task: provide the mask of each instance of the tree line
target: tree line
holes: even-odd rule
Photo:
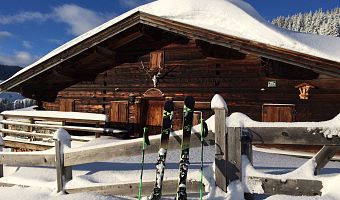
[[[273,19],[271,23],[280,27],[295,31],[323,35],[329,35],[333,36],[340,37],[340,6],[331,10],[324,11],[320,9],[314,12],[302,13],[298,13],[291,16],[280,16]]]

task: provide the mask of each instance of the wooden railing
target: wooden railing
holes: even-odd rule
[[[242,155],[247,156],[249,161],[252,162],[252,144],[289,145],[319,145],[321,149],[314,157],[316,165],[314,172],[316,176],[320,171],[333,157],[340,149],[340,137],[336,136],[329,138],[325,137],[322,130],[335,127],[245,127],[241,126],[235,127],[227,127],[226,122],[227,108],[214,108],[215,114],[215,139],[216,145],[215,168],[216,185],[226,192],[229,184],[233,181],[238,180],[242,182],[242,164]],[[244,176],[249,181],[256,182],[261,185],[264,193],[270,195],[274,194],[297,195],[304,195],[308,196],[321,195],[322,186],[322,182],[318,180],[294,179],[288,179],[283,182],[280,178],[256,177]],[[336,130],[340,131],[340,124]]]
[[[60,140],[54,135],[55,147],[55,151],[27,152],[23,153],[19,152],[0,152],[0,164],[4,164],[18,166],[42,166],[55,167],[57,172],[57,185],[58,191],[65,191],[68,193],[96,191],[107,191],[104,193],[108,193],[108,190],[116,195],[126,195],[133,196],[135,193],[134,189],[138,188],[138,182],[134,183],[129,183],[127,187],[124,187],[120,184],[115,185],[109,184],[96,187],[76,188],[65,188],[65,184],[72,179],[72,166],[77,165],[102,161],[137,155],[140,150],[142,139],[124,140],[103,145],[98,145],[87,147],[70,148],[69,142],[64,140]],[[159,148],[160,135],[150,136],[150,145],[145,152],[146,154],[157,153]],[[169,150],[174,149],[180,149],[182,134],[177,135],[174,131],[169,140]],[[168,179],[164,184],[169,186],[164,190],[164,194],[172,194],[176,192],[177,187],[172,187],[177,180]],[[191,142],[191,147],[198,147],[201,145],[199,133],[194,133]],[[199,182],[193,181],[188,184],[188,192],[195,192],[199,191]],[[143,194],[146,195],[153,189],[153,182],[145,182],[143,185]],[[206,139],[205,145],[214,145],[214,134],[210,133]],[[60,148],[66,145],[68,147],[65,151],[60,151]],[[0,165],[0,171],[2,169]]]
[[[89,135],[95,134],[95,137],[100,137],[101,134],[109,132],[114,134],[124,132],[123,130],[111,129],[105,127],[106,121],[106,115],[101,114],[83,113],[68,112],[46,111],[5,111],[1,113],[1,118],[0,122],[3,126],[0,130],[5,140],[5,146],[15,148],[20,147],[35,150],[45,150],[50,148],[54,144],[52,139],[54,131],[60,128],[70,131],[75,131],[85,133]],[[72,136],[72,141],[90,141],[89,137]],[[15,140],[4,136],[24,137],[31,141],[26,142],[23,140]],[[50,140],[50,143],[44,142],[37,143],[32,141],[43,141]]]

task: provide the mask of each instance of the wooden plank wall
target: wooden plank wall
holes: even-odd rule
[[[261,64],[261,57],[253,55],[244,55],[232,50],[198,42],[177,37],[155,40],[143,36],[129,44],[117,49],[117,66],[107,66],[108,70],[99,74],[94,81],[80,82],[59,92],[55,102],[45,102],[44,107],[49,110],[57,110],[60,99],[74,99],[75,111],[101,113],[110,114],[111,101],[120,100],[127,100],[131,93],[140,96],[148,89],[153,87],[153,82],[142,66],[141,61],[145,67],[149,66],[150,52],[164,50],[165,76],[161,77],[157,86],[165,95],[179,101],[183,100],[183,96],[190,95],[195,97],[196,101],[209,102],[215,93],[220,93],[227,101],[229,108],[229,112],[242,112],[256,120],[261,120],[262,104],[269,103],[296,104],[296,121],[317,121],[330,119],[340,112],[340,79],[322,76],[314,80],[293,80],[268,78]],[[299,90],[294,86],[303,82],[307,82],[317,87],[310,91],[310,100],[299,100]],[[277,88],[267,88],[268,80],[276,80]],[[201,109],[206,111],[206,116],[212,114],[209,107]],[[181,115],[176,115],[178,121]]]

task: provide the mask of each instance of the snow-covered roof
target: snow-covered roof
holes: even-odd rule
[[[69,48],[102,31],[139,11],[166,19],[172,20],[227,35],[273,46],[318,57],[337,62],[340,62],[340,38],[331,36],[324,36],[301,33],[291,31],[276,27],[265,21],[251,5],[241,0],[158,0],[148,4],[135,8],[87,32],[52,51],[34,63],[26,67],[4,82],[4,83],[11,79],[36,66]]]

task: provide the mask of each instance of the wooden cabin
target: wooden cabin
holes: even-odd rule
[[[109,116],[109,126],[128,129],[133,136],[140,136],[142,126],[150,126],[153,134],[157,134],[162,122],[162,110],[165,99],[172,99],[175,103],[174,130],[180,129],[184,96],[190,95],[196,98],[196,110],[204,111],[204,117],[207,118],[213,114],[210,108],[210,101],[216,92],[226,99],[230,112],[242,112],[256,120],[271,121],[317,121],[331,119],[340,112],[340,63],[338,62],[253,41],[212,31],[141,12],[137,12],[86,38],[72,43],[53,54],[45,56],[32,67],[16,75],[0,85],[1,90],[16,91],[21,93],[26,97],[38,100],[39,108],[47,110],[103,113]]]

